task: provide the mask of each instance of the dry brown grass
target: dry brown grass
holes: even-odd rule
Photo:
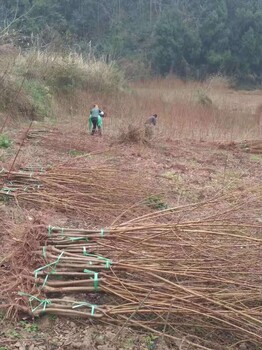
[[[99,91],[116,91],[124,85],[124,79],[122,73],[116,68],[114,64],[107,64],[101,60],[85,60],[82,56],[72,52],[72,53],[66,56],[62,56],[57,54],[53,54],[49,52],[31,51],[30,52],[19,56],[16,65],[17,71],[24,77],[28,79],[33,79],[42,82],[54,92],[72,93],[76,88],[80,88],[84,90]]]
[[[113,88],[125,85],[120,74],[113,67],[109,67],[103,62],[85,62],[80,56],[72,55],[65,60],[58,56],[53,56],[46,53],[32,52],[27,55],[14,56],[13,61],[4,61],[0,54],[0,61],[3,72],[8,72],[8,80],[5,73],[0,78],[0,87],[2,99],[1,108],[11,110],[14,116],[13,109],[21,115],[25,114],[32,118],[38,109],[46,117],[45,94],[39,86],[29,86],[28,94],[21,87],[25,80],[35,80],[51,87],[58,93],[54,98],[50,99],[51,114],[58,117],[58,121],[70,123],[81,130],[87,123],[90,108],[95,102],[108,113],[104,123],[105,133],[117,138],[130,125],[138,129],[144,129],[144,120],[156,112],[159,116],[157,128],[155,128],[154,138],[158,140],[169,139],[186,139],[220,141],[240,141],[244,139],[257,139],[261,138],[262,129],[261,124],[261,91],[237,91],[231,88],[231,82],[223,76],[213,76],[204,82],[182,81],[174,77],[152,79],[147,81],[132,83],[129,90],[124,90]],[[13,80],[17,74],[22,80],[15,90]],[[74,88],[67,82],[66,77],[71,77],[75,83]]]
[[[240,141],[246,139],[252,140],[261,138],[262,129],[261,124],[261,91],[236,91],[230,87],[230,82],[227,78],[220,76],[214,76],[203,82],[195,82],[191,81],[185,82],[173,77],[152,79],[147,81],[132,83],[129,90],[122,91],[108,88],[103,91],[99,88],[86,90],[76,84],[75,88],[69,93],[59,92],[52,100],[52,114],[57,117],[59,122],[70,124],[82,131],[87,129],[87,120],[90,108],[94,103],[98,103],[100,108],[106,111],[107,116],[104,121],[105,134],[119,138],[130,124],[135,128],[143,130],[145,119],[156,112],[159,116],[153,139],[160,141],[168,139],[187,139],[217,141]],[[45,74],[46,66],[55,62],[59,69],[65,67],[59,57],[51,57],[38,53],[27,57],[20,56],[16,66],[25,74],[41,80]],[[90,73],[90,79],[94,77],[105,87],[107,81],[109,85],[114,83],[113,69],[105,70],[106,64],[99,62],[95,62],[90,67],[83,62],[80,57],[69,57],[65,68],[66,75],[77,62],[78,71],[75,77],[81,76],[84,69]],[[34,112],[24,111],[19,105],[17,109],[23,114],[31,114]],[[24,101],[23,91],[21,91],[15,105],[22,99]],[[52,76],[49,80],[53,83],[56,78]],[[34,66],[34,72],[30,71],[30,66]],[[42,68],[35,69],[36,63]],[[32,65],[27,64],[32,61]]]
[[[89,91],[102,91],[107,93],[123,89],[125,82],[122,72],[113,64],[108,64],[101,60],[85,60],[82,56],[72,53],[67,56],[56,55],[48,52],[31,51],[21,54],[14,53],[4,50],[0,45],[0,123],[6,125],[5,118],[1,116],[1,112],[9,113],[8,123],[19,124],[25,119],[42,120],[54,117],[56,112],[60,113],[62,111],[53,111],[54,108],[53,103],[62,96],[63,102],[72,95],[77,95],[78,90]]]
[[[134,87],[141,98],[150,98],[152,103],[153,109],[168,126],[163,132],[171,134],[177,137],[187,137],[197,139],[207,139],[211,140],[220,139],[233,140],[249,138],[259,138],[261,131],[257,130],[258,123],[255,114],[261,100],[262,92],[260,91],[249,92],[243,91],[236,91],[230,88],[228,81],[218,77],[210,79],[204,83],[196,82],[185,82],[175,79],[162,79],[138,84]],[[204,99],[212,101],[207,104],[203,103]]]
[[[64,121],[64,115],[70,115],[69,120],[75,124],[79,124],[79,129],[86,123],[91,105],[95,102],[108,113],[104,121],[105,133],[111,136],[117,136],[131,124],[138,128],[142,128],[147,117],[155,113],[159,115],[158,124],[155,130],[155,139],[186,139],[220,141],[240,141],[244,139],[257,139],[261,137],[260,119],[257,117],[261,101],[262,91],[249,92],[245,91],[237,91],[230,88],[228,81],[219,77],[210,79],[205,82],[185,82],[175,79],[158,79],[132,84],[130,91],[120,92],[114,94],[98,93],[85,93],[81,91],[65,101],[62,97],[57,104],[57,114],[61,116]]]
[[[262,103],[258,105],[256,109],[256,120],[258,125],[261,130],[262,128]]]

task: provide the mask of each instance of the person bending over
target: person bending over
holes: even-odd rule
[[[102,118],[104,117],[104,113],[103,111],[99,109],[98,105],[94,105],[90,112],[89,121],[89,129],[92,129],[91,134],[93,136],[98,128],[98,133],[101,137],[102,134],[102,130],[101,132],[102,126]]]

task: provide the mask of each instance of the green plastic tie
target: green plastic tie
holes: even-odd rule
[[[64,231],[64,228],[57,227],[49,225],[48,228],[48,233],[50,237],[52,233],[54,230],[61,230],[63,235]],[[40,184],[39,186],[41,186]]]
[[[44,288],[47,283],[49,277],[48,273],[45,278],[43,283],[42,288]]]
[[[104,237],[104,229],[102,227],[101,231],[100,235],[101,233],[101,237]]]
[[[75,309],[83,306],[87,306],[91,308],[91,315],[94,316],[95,312],[96,307],[97,309],[97,305],[86,303],[88,302],[79,302],[72,304],[75,305],[71,308]]]
[[[25,296],[29,298],[29,303],[33,314],[39,307],[43,306],[43,311],[45,311],[47,306],[51,304],[51,301],[48,299],[40,299],[37,297],[26,293],[20,292],[18,292],[18,295],[23,296]],[[32,302],[34,301],[38,301],[39,303],[39,305],[35,307],[33,307]]]
[[[94,282],[94,286],[95,290],[98,290],[99,284],[98,275],[100,275],[96,272],[94,272],[94,279],[93,277]]]
[[[48,235],[50,238],[53,231],[54,227],[53,228],[50,224],[48,227]]]
[[[39,268],[34,271],[35,279],[37,279],[38,275],[39,272],[46,269],[46,268],[51,267],[52,267],[53,272],[56,268],[56,267],[64,253],[64,251],[58,256],[57,260],[44,266]]]
[[[57,231],[61,230],[61,236],[65,237],[64,236],[64,228],[56,227],[52,227],[52,230],[56,230]]]
[[[69,240],[72,241],[79,241],[84,240],[88,241],[88,238],[84,237],[70,237]]]
[[[106,261],[106,269],[109,269],[112,263],[112,260],[108,259],[106,259],[105,263]]]
[[[98,290],[99,286],[99,282],[98,278],[99,274],[98,272],[90,271],[92,270],[85,269],[84,272],[85,273],[93,275],[94,286],[95,290]]]
[[[49,225],[48,228],[48,232],[50,237],[52,233],[55,229],[56,231],[61,230],[61,234],[64,235],[64,228],[62,228],[54,226]],[[38,188],[42,187],[42,185],[38,185]]]
[[[109,269],[112,264],[112,260],[111,260],[107,258],[105,258],[101,256],[87,253],[86,251],[86,247],[83,247],[83,255],[86,256],[92,257],[96,258],[105,262],[105,268],[108,269]]]
[[[62,235],[64,232],[64,228],[58,227],[54,227],[52,228],[58,231],[61,230]]]
[[[9,188],[2,188],[3,191],[6,192],[7,195],[11,193],[12,190]]]

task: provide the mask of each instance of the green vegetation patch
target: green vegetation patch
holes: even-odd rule
[[[37,81],[48,87],[52,93],[71,93],[80,89],[97,92],[106,91],[115,91],[120,89],[125,86],[124,74],[112,63],[108,64],[102,61],[89,59],[85,59],[81,56],[76,54],[66,55],[63,56],[58,54],[46,52],[31,51],[25,55],[19,57],[16,64],[16,71],[18,75],[30,81]]]
[[[39,327],[36,323],[32,323],[24,321],[20,321],[20,324],[23,329],[30,333],[38,332],[39,331]]]
[[[55,53],[32,50],[26,53],[18,55],[14,60],[12,65],[0,61],[0,69],[3,73],[0,82],[0,111],[10,113],[13,117],[20,116],[33,120],[37,119],[54,117],[53,106],[53,100],[64,95],[67,98],[69,94],[77,94],[79,90],[97,92],[115,92],[124,88],[125,84],[124,74],[113,63],[107,64],[103,60],[85,59],[81,56],[73,53],[64,55]]]
[[[75,157],[76,157],[87,154],[86,152],[81,151],[73,149],[71,150],[69,150],[68,153],[70,156]]]
[[[204,106],[208,107],[212,106],[213,103],[211,98],[206,94],[206,92],[199,90],[197,92],[197,97],[198,103]]]
[[[51,101],[52,103],[52,96],[48,87],[44,85],[39,81],[35,80],[25,80],[23,84],[23,87],[26,93],[30,96],[35,112],[36,115],[42,117],[53,117]]]
[[[250,156],[250,160],[257,162],[262,162],[262,154],[253,154]]]
[[[169,208],[167,207],[169,206],[165,202],[160,196],[156,195],[155,196],[151,196],[147,198],[146,203],[147,206],[153,209],[161,210]]]
[[[0,148],[7,148],[11,146],[11,141],[9,137],[9,136],[2,134],[0,136]]]

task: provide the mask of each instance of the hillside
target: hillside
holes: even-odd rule
[[[90,57],[104,57],[106,61],[115,61],[125,70],[128,77],[135,79],[157,74],[164,75],[175,74],[185,79],[205,79],[211,74],[221,74],[229,76],[234,79],[234,84],[239,84],[247,86],[261,86],[262,52],[261,32],[262,13],[260,0],[201,0],[196,2],[192,0],[130,0],[126,1],[106,0],[82,0],[78,1],[70,0],[24,0],[12,1],[0,0],[0,42],[13,44],[24,49],[35,47],[41,50],[49,48],[53,51],[65,52],[74,51]]]
[[[238,91],[231,89],[226,79],[218,76],[201,83],[185,82],[175,78],[151,80],[127,85],[119,71],[114,67],[98,61],[82,61],[79,56],[63,57],[35,53],[13,58],[12,65],[2,61],[8,69],[2,79],[0,159],[0,219],[2,223],[0,257],[1,349],[69,349],[126,350],[211,349],[255,350],[261,348],[261,262],[261,166],[262,162],[261,121],[261,91]],[[91,136],[88,127],[89,110],[97,102],[106,113],[101,136]],[[153,113],[158,113],[157,124],[149,135],[145,131],[144,121]],[[96,79],[99,73],[103,78]]]

